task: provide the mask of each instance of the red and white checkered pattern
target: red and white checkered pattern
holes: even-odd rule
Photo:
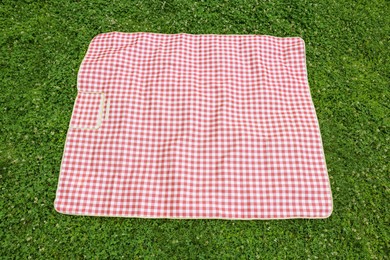
[[[78,93],[67,137],[55,204],[55,209],[61,213],[83,215],[161,218],[279,219],[292,218],[327,218],[332,210],[332,199],[319,128],[307,80],[304,43],[301,38],[282,38],[252,35],[207,35],[136,33],[122,33],[114,32],[99,35],[93,39],[78,75]]]

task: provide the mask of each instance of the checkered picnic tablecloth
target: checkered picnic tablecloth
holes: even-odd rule
[[[67,136],[55,204],[56,210],[62,213],[81,215],[164,218],[276,219],[291,218],[326,218],[332,212],[332,199],[319,128],[307,80],[304,42],[299,38],[284,38],[254,35],[206,35],[138,33],[113,33],[98,34],[91,43],[78,73],[78,92]]]

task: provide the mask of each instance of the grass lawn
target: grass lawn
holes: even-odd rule
[[[182,0],[94,1],[12,1],[2,0],[0,4],[0,215],[0,257],[19,258],[108,258],[227,258],[298,258],[315,259],[334,258],[357,259],[385,259],[390,253],[390,206],[390,42],[390,3],[384,0],[372,1],[303,1],[186,1]],[[166,220],[86,217],[61,215],[55,211],[53,205],[65,139],[75,97],[77,72],[91,39],[97,34],[111,31],[134,32],[141,31],[166,33],[263,34],[278,36],[301,36],[306,42],[308,74],[313,99],[319,119],[334,200],[334,211],[330,218],[322,220],[244,221],[209,220]]]

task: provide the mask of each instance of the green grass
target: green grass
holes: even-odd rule
[[[301,1],[177,1],[11,1],[3,0],[0,5],[0,256],[7,258],[83,258],[196,258],[298,258],[315,259],[334,258],[357,259],[388,259],[390,239],[389,233],[390,111],[390,43],[390,5],[388,1],[327,0],[316,3]],[[55,211],[53,205],[64,143],[75,97],[77,71],[91,39],[97,34],[111,31],[135,32],[140,31],[168,33],[263,34],[278,36],[300,36],[306,41],[308,74],[312,95],[319,118],[334,199],[334,210],[330,219],[320,220],[246,221],[201,220],[165,220],[86,217],[61,215]]]

